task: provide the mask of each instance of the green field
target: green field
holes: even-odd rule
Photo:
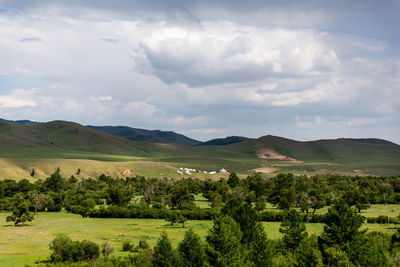
[[[155,244],[161,231],[166,230],[175,247],[181,239],[186,229],[177,224],[171,227],[165,220],[141,219],[111,219],[83,218],[79,215],[62,212],[58,213],[39,213],[34,221],[22,227],[16,227],[11,223],[6,223],[5,220],[7,213],[0,213],[0,266],[22,266],[33,263],[38,260],[44,260],[49,254],[48,244],[59,234],[66,234],[75,240],[81,240],[86,239],[100,243],[105,241],[109,241],[114,245],[115,249],[114,255],[126,255],[126,252],[121,251],[123,241],[130,240],[136,245],[140,239],[144,239],[151,245]],[[212,221],[188,221],[187,226],[192,228],[203,237],[207,234],[207,229],[212,225]],[[265,229],[269,237],[274,239],[280,237],[279,228],[281,223],[277,222],[264,222]],[[368,224],[364,225],[371,231],[380,231],[392,234],[395,230],[395,225],[387,224]],[[307,224],[307,231],[311,234],[320,234],[323,229],[323,224]]]
[[[366,217],[376,217],[381,215],[391,217],[396,217],[400,215],[400,204],[387,204],[389,205],[381,204],[372,204],[371,207],[366,210],[361,210],[361,215],[365,216]],[[266,205],[266,209],[264,210],[275,211],[280,211],[277,207],[272,205],[271,203],[267,203]],[[316,209],[316,214],[323,214],[327,213],[329,207],[327,206],[326,206],[322,208],[317,210]],[[200,204],[203,202],[199,200],[199,206],[205,204]],[[300,209],[297,210],[300,211]]]

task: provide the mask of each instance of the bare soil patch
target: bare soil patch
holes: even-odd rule
[[[294,163],[304,163],[304,161],[297,160],[293,158],[283,155],[271,149],[264,149],[266,148],[258,150],[257,155],[258,158],[263,159],[287,161]]]
[[[272,173],[279,170],[278,168],[270,167],[262,167],[254,169],[252,169],[256,172],[265,173]]]
[[[121,176],[126,177],[134,177],[135,175],[133,171],[129,169],[124,169],[123,171],[122,169],[119,173]]]

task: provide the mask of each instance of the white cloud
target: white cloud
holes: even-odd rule
[[[238,25],[231,23],[211,23],[203,23],[201,29],[178,27],[162,27],[143,39],[135,59],[139,62],[138,66],[148,65],[154,74],[167,83],[180,82],[193,86],[201,86],[222,83],[239,83],[264,80],[268,77],[291,77],[301,75],[315,75],[336,70],[340,64],[335,52],[323,41],[318,32],[306,30],[295,30],[281,29],[267,30],[259,28]],[[144,53],[147,62],[143,62],[143,57],[140,53]]]
[[[30,107],[34,107],[38,105],[38,104],[35,100],[31,98],[32,94],[32,91],[35,91],[36,89],[25,90],[17,89],[12,91],[9,95],[0,95],[0,108],[10,108],[14,109],[17,108]]]

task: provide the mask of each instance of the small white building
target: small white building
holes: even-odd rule
[[[228,173],[228,171],[223,168],[218,172],[221,173]]]

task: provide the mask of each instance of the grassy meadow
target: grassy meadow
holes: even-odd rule
[[[31,264],[39,260],[43,260],[49,256],[50,252],[48,248],[49,243],[59,234],[65,234],[69,236],[74,240],[81,240],[86,239],[100,243],[107,241],[113,243],[115,250],[114,255],[127,255],[122,250],[122,242],[126,240],[131,240],[136,246],[141,238],[145,240],[151,245],[155,245],[161,231],[166,230],[175,247],[182,239],[186,228],[182,228],[180,224],[176,224],[172,226],[164,220],[158,219],[126,219],[104,218],[83,218],[79,215],[62,212],[51,213],[51,212],[38,213],[35,220],[22,227],[16,227],[11,223],[6,223],[5,219],[8,213],[0,213],[0,266],[24,266],[24,264]],[[400,211],[400,205],[374,205],[368,210],[362,213],[366,216],[373,216],[382,215],[397,216]],[[212,221],[201,221],[193,220],[186,223],[186,227],[191,227],[204,238],[206,236],[208,228],[212,227]],[[364,227],[371,231],[378,231],[388,233],[394,233],[397,225],[389,224],[365,224]],[[275,239],[281,236],[279,232],[280,222],[262,222],[270,239]],[[319,223],[307,224],[307,230],[309,234],[320,234],[323,230],[323,224]],[[197,198],[195,203],[205,208],[207,204],[203,199]],[[274,207],[268,206],[267,209],[275,209]]]

